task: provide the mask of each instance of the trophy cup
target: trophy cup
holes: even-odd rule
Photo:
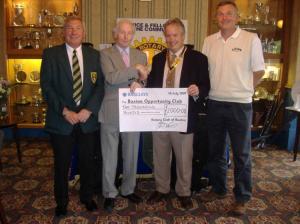
[[[23,14],[24,12],[24,5],[20,3],[21,4],[14,4],[14,14],[13,25],[16,26],[24,26],[25,24],[25,18]]]
[[[6,103],[2,103],[0,106],[0,120],[2,120],[6,119],[8,115],[7,112],[7,104]]]
[[[37,111],[33,113],[32,122],[33,123],[41,123],[41,121],[39,113]]]
[[[34,95],[33,97],[32,95],[32,103],[34,107],[39,108],[41,106],[42,100],[41,96]]]
[[[17,118],[19,122],[23,122],[26,121],[24,117],[24,112],[22,111],[20,111],[18,115],[18,118]]]
[[[39,109],[40,105],[39,99],[37,95],[35,95],[32,97],[33,101],[32,104],[34,108],[34,111],[32,115],[32,123],[41,123],[41,118],[39,113]]]
[[[77,1],[74,5],[73,10],[73,15],[78,16],[79,14],[79,7],[77,3]]]
[[[47,47],[49,48],[53,46],[52,43],[52,38],[53,32],[51,28],[47,28],[46,32],[47,40],[48,44],[47,42]]]
[[[17,72],[23,69],[21,68],[23,67],[22,64],[14,64],[13,66],[15,75],[16,77]]]
[[[270,8],[269,5],[266,5],[265,8],[265,17],[264,24],[269,24],[269,21],[268,16],[270,12]]]
[[[23,47],[25,49],[32,49],[33,47],[31,42],[32,38],[31,40],[31,34],[28,30],[28,32],[25,32],[23,37],[25,44]]]
[[[26,97],[27,96],[22,95],[21,98],[22,99],[17,100],[16,103],[18,105],[26,105],[30,103],[29,99],[28,101]]]
[[[39,49],[40,47],[40,37],[41,35],[39,31],[34,31],[32,32],[31,33],[31,37],[33,44],[33,48],[35,49]]]
[[[49,14],[49,10],[47,9],[42,9],[39,14],[39,18],[37,18],[41,21],[38,21],[42,24],[40,25],[46,26],[50,25],[48,23],[47,15]]]
[[[257,23],[260,23],[261,21],[261,14],[263,6],[263,3],[262,2],[259,2],[255,3],[256,8],[255,11],[254,21]]]
[[[23,47],[22,41],[22,37],[20,36],[16,36],[18,37],[14,37],[14,45],[16,46],[13,46],[17,49],[22,49]]]
[[[36,99],[38,99],[37,95],[33,95],[32,98],[32,102],[33,106],[38,107],[39,105],[38,100]]]

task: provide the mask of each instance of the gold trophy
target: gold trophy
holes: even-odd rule
[[[261,2],[257,2],[256,4],[255,2],[256,9],[255,7],[255,12],[254,21],[257,23],[261,23],[262,21],[261,15],[263,7],[263,3]]]
[[[25,18],[23,14],[24,12],[24,5],[21,3],[17,4],[14,4],[14,14],[13,25],[16,26],[24,26],[25,24]]]
[[[41,123],[41,121],[40,116],[38,112],[34,112],[33,115],[32,119],[32,123]]]

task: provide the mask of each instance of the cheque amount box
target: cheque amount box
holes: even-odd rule
[[[183,104],[165,104],[164,107],[164,116],[167,117],[179,117],[183,116],[182,117],[186,116],[187,112],[187,106]]]

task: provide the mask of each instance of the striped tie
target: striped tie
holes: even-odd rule
[[[175,53],[174,55],[173,53],[172,56],[171,54],[168,62],[169,66],[169,70],[167,76],[166,83],[166,87],[169,88],[174,88],[175,80],[176,65],[174,65],[176,57]]]
[[[79,64],[77,54],[76,56],[76,51],[74,48],[72,60],[73,76],[73,98],[76,103],[76,104],[80,101],[81,97],[82,87],[82,82],[81,77]]]

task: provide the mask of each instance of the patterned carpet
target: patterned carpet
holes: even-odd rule
[[[279,224],[290,223],[295,224],[300,222],[300,157],[297,162],[292,162],[292,153],[272,147],[261,150],[253,150],[253,198],[247,206],[247,215],[239,217],[231,217],[226,214],[233,201],[231,190],[228,198],[205,203],[201,202],[200,196],[203,192],[198,193],[193,195],[193,208],[188,211],[182,210],[173,192],[168,200],[154,206],[150,206],[144,203],[137,206],[120,197],[117,198],[116,210],[110,214],[102,210],[102,199],[97,200],[100,208],[92,213],[88,213],[79,201],[76,186],[70,190],[70,199],[68,216],[58,219],[53,216],[55,205],[53,194],[52,170],[53,166],[52,152],[46,140],[22,140],[22,147],[23,159],[22,164],[18,162],[14,143],[9,143],[1,150],[0,155],[3,165],[3,169],[0,173],[0,193],[2,201],[9,223],[39,224],[60,223],[78,223],[82,224],[93,223],[102,224],[106,223],[121,224],[135,223],[140,224],[165,224],[169,223],[184,224],[220,223],[235,224],[249,223],[254,224],[267,224],[274,223]],[[138,179],[138,193],[146,198],[154,188],[153,179]],[[228,185],[232,190],[233,176],[232,169],[230,168]]]

